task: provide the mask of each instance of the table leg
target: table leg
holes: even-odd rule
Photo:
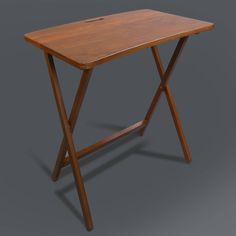
[[[72,131],[73,132],[80,110],[83,100],[85,96],[86,91],[92,72],[91,68],[90,70],[84,70],[82,75],[80,83],[78,88],[76,94],[71,111],[69,119],[69,123]],[[67,150],[66,141],[65,137],[64,137],[61,143],[59,151],[52,175],[52,177],[53,181],[57,181],[59,176],[66,153]]]
[[[79,197],[81,204],[83,214],[85,219],[85,223],[88,230],[92,230],[93,226],[92,217],[90,211],[86,193],[85,190],[83,180],[81,174],[79,163],[77,161],[76,156],[76,152],[73,140],[71,126],[67,117],[66,111],[62,95],[61,90],[57,76],[56,70],[53,59],[52,55],[51,55],[46,52],[45,53],[45,57],[47,64],[50,77],[53,90],[57,106],[58,112],[60,117],[61,123],[63,130],[64,135],[67,146],[68,152],[71,159],[72,160],[70,160],[77,189]]]
[[[151,48],[156,64],[161,80],[161,82],[159,86],[153,99],[149,109],[145,117],[146,122],[146,126],[141,130],[141,135],[143,135],[148,124],[153,114],[161,96],[163,91],[165,93],[167,100],[174,122],[180,141],[184,154],[186,162],[187,161],[191,161],[191,155],[189,149],[183,130],[177,111],[176,107],[171,91],[168,81],[173,70],[181,53],[186,42],[188,38],[189,37],[185,37],[180,39],[177,45],[169,64],[166,71],[164,69],[163,65],[161,61],[160,53],[156,47]]]

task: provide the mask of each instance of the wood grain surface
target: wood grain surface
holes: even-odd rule
[[[207,22],[170,14],[148,9],[143,9],[94,18],[53,27],[25,34],[25,39],[38,47],[43,49],[49,53],[81,69],[89,69],[94,67],[99,64],[103,63],[120,56],[125,55],[172,40],[209,30],[213,28],[215,24]]]

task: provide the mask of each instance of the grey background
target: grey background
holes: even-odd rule
[[[100,235],[158,235],[162,236],[187,235],[224,235],[231,236],[236,235],[236,207],[235,140],[236,136],[235,81],[235,15],[235,1],[189,0],[160,0],[112,1],[108,0],[66,1],[0,0],[0,27],[1,31],[0,46],[1,63],[0,98],[1,116],[0,129],[1,147],[0,180],[0,235]],[[93,217],[95,228],[92,232],[87,232],[81,219],[81,209],[74,185],[70,167],[64,170],[60,180],[54,184],[50,179],[50,174],[62,135],[58,117],[42,52],[23,41],[23,34],[37,29],[97,16],[141,8],[150,8],[209,21],[216,23],[216,30],[191,37],[176,68],[171,85],[193,158],[192,164],[188,165],[183,162],[183,156],[165,98],[163,97],[143,138],[133,134],[81,161],[82,170]],[[159,80],[150,50],[146,50],[100,66],[95,69],[75,132],[76,147],[82,148],[107,135],[131,124],[143,118]],[[66,104],[70,105],[81,74],[79,70],[56,60]],[[168,61],[175,44],[169,43],[160,47],[164,60]]]

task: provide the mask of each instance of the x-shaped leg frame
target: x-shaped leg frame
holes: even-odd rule
[[[80,169],[79,163],[77,162],[76,151],[74,144],[73,139],[72,133],[79,113],[86,90],[92,71],[93,70],[84,70],[76,96],[74,101],[69,119],[67,117],[66,111],[63,99],[61,90],[58,79],[54,62],[53,57],[45,52],[45,57],[47,64],[52,86],[57,106],[64,135],[63,141],[62,141],[59,152],[55,167],[52,176],[53,180],[57,179],[60,172],[61,167],[67,151],[68,151],[70,157],[70,161],[72,168],[79,197],[84,218],[85,218],[85,223],[88,230],[93,230],[93,224],[89,206]]]
[[[179,57],[187,41],[188,37],[185,37],[180,39],[176,47],[168,66],[165,72],[161,59],[159,51],[157,47],[151,47],[151,48],[155,61],[161,80],[161,82],[155,94],[151,104],[147,113],[144,120],[145,120],[146,125],[141,130],[141,135],[143,135],[148,124],[151,118],[160,99],[163,92],[165,93],[167,100],[172,116],[175,125],[180,141],[184,154],[185,160],[189,162],[191,161],[191,155],[189,149],[183,130],[178,114],[174,100],[171,91],[168,81],[173,71]]]
[[[85,94],[92,73],[92,69],[88,69],[84,70],[74,100],[69,118],[67,116],[61,90],[53,58],[49,53],[45,52],[45,57],[47,64],[53,90],[61,123],[64,135],[64,137],[61,143],[57,159],[52,175],[52,179],[55,181],[58,179],[61,169],[67,165],[71,164],[76,185],[86,226],[87,230],[92,230],[93,226],[93,223],[81,173],[79,164],[77,160],[128,134],[134,131],[139,130],[142,136],[147,127],[163,92],[165,93],[171,112],[177,131],[183,150],[186,161],[191,161],[191,156],[189,150],[178,115],[168,82],[171,74],[186,42],[189,37],[185,37],[180,39],[177,45],[166,71],[164,71],[159,52],[155,46],[151,48],[161,80],[161,82],[155,94],[149,109],[144,119],[124,129],[77,152],[73,140],[73,132]],[[68,152],[69,156],[66,156],[66,152]]]

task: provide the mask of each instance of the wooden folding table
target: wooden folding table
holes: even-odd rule
[[[29,33],[24,36],[27,41],[42,49],[44,53],[59,114],[64,135],[59,151],[54,169],[52,175],[52,179],[56,181],[62,168],[70,164],[72,167],[76,185],[87,229],[90,230],[93,228],[93,223],[86,194],[79,164],[77,160],[134,131],[139,131],[142,136],[153,114],[159,100],[164,91],[180,141],[186,161],[191,161],[191,155],[187,144],[176,108],[169,84],[169,79],[178,59],[189,36],[195,34],[210,30],[214,27],[214,24],[189,18],[174,15],[148,9],[144,9],[94,18],[49,28]],[[101,64],[116,58],[136,52],[146,48],[150,48],[154,58],[161,81],[154,95],[153,99],[144,119],[123,130],[122,130],[79,151],[76,151],[72,135],[81,106],[84,99],[90,78],[94,67]],[[66,62],[82,70],[83,72],[75,97],[69,117],[67,115],[61,91],[53,58],[53,56]],[[164,69],[157,46],[175,39],[179,40],[166,70]]]

